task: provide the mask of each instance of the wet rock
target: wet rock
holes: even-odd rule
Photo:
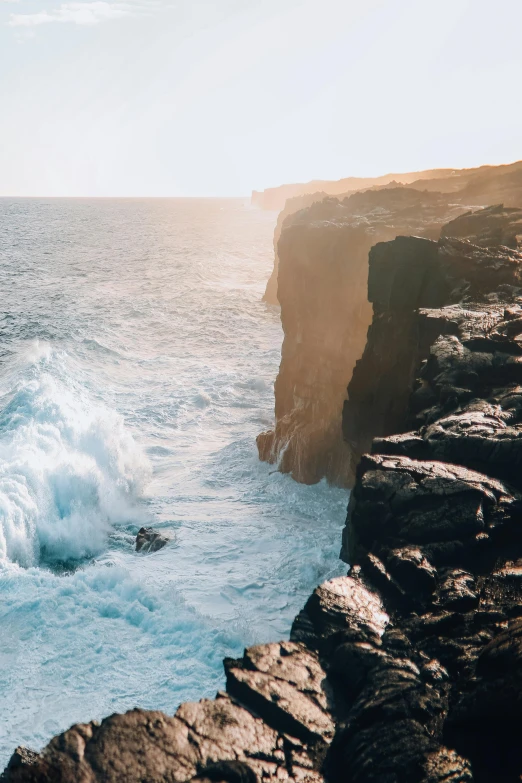
[[[266,650],[253,647],[254,655],[250,654],[245,662],[226,661],[227,691],[242,703],[250,705],[263,720],[280,732],[294,736],[306,742],[329,742],[333,736],[334,725],[328,709],[328,697],[324,690],[325,674],[314,655],[300,645],[289,643],[285,645],[268,645]]]
[[[475,608],[479,602],[479,595],[476,589],[476,581],[473,575],[461,569],[453,569],[446,573],[443,577],[434,597],[434,602],[438,605],[445,609],[452,610],[465,611]]]
[[[16,770],[20,770],[20,768],[24,768],[24,774],[28,772],[27,767],[34,767],[41,759],[40,754],[24,746],[18,746],[13,753],[9,761],[4,773],[0,775],[0,781],[7,781],[10,775],[14,774]]]
[[[352,562],[359,560],[363,551],[372,547],[374,541],[388,542],[392,544],[422,544],[472,541],[480,533],[518,520],[520,496],[500,482],[462,467],[438,462],[425,462],[402,457],[366,455],[360,463],[357,484],[352,494],[348,523],[344,533],[343,557]]]
[[[159,550],[169,543],[169,538],[151,528],[142,527],[139,531],[136,537],[136,552],[151,553]]]
[[[349,577],[338,577],[323,584],[315,590],[305,606],[304,612],[308,617],[315,631],[316,639],[323,641],[340,632],[354,631],[362,638],[372,638],[379,637],[383,632],[388,622],[389,618],[377,593],[367,588],[360,580]]]
[[[420,548],[412,546],[406,546],[393,549],[387,554],[387,562],[390,572],[407,592],[414,595],[420,593],[433,593],[437,583],[437,572]]]

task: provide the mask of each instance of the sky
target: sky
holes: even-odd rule
[[[367,176],[437,167],[465,167],[522,160],[522,45],[522,0],[337,0],[0,0],[0,196],[242,196],[277,184],[353,176]]]

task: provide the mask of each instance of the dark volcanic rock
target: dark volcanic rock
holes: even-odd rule
[[[142,527],[139,531],[136,537],[136,551],[139,552],[148,553],[157,551],[165,546],[169,542],[169,538],[151,528]]]
[[[25,775],[29,772],[28,768],[36,766],[39,762],[41,758],[39,753],[23,746],[19,746],[14,751],[10,759],[7,767],[3,774],[0,775],[0,783],[9,779],[16,774],[17,770],[21,772],[21,774]]]
[[[451,237],[465,239],[476,245],[484,247],[498,246],[502,245],[516,249],[522,244],[522,210],[517,208],[506,208],[502,205],[497,205],[478,211],[471,211],[453,220],[444,227],[442,233],[442,237]]]
[[[303,626],[305,630],[305,638],[310,646],[317,646],[319,642],[339,632],[354,632],[363,638],[380,636],[389,620],[378,594],[368,588],[361,580],[350,577],[340,577],[326,582],[316,589],[294,622],[291,634],[291,639],[300,640]]]
[[[343,415],[343,431],[350,448],[352,464],[356,466],[362,453],[370,450],[372,438],[405,431],[417,421],[421,411],[431,411],[438,420],[441,410],[448,411],[463,402],[470,402],[485,384],[492,386],[522,381],[521,348],[507,334],[518,330],[509,324],[517,319],[518,296],[522,294],[521,252],[505,248],[483,248],[455,239],[442,239],[438,243],[411,237],[399,237],[394,242],[378,244],[370,252],[369,297],[374,306],[374,316],[364,353],[354,370]],[[406,452],[418,458],[429,453],[419,439],[414,436],[404,441]]]
[[[228,693],[243,703],[251,705],[257,714],[282,733],[290,734],[306,742],[328,744],[332,737],[334,727],[330,712],[333,702],[330,690],[325,680],[325,674],[316,655],[301,644],[286,642],[250,648],[242,661],[225,660]]]
[[[462,208],[451,206],[438,193],[422,193],[404,188],[358,193],[342,201],[330,197],[285,219],[278,245],[279,269],[279,296],[284,337],[280,370],[275,383],[275,428],[260,434],[257,441],[260,459],[277,464],[281,471],[291,473],[295,480],[306,483],[314,483],[325,477],[334,484],[346,485],[353,477],[350,472],[350,455],[341,433],[342,406],[355,363],[362,353],[371,316],[371,308],[367,298],[368,252],[375,241],[389,239],[404,231],[438,239],[442,225],[451,217],[462,212]]]
[[[378,585],[390,619],[379,648],[381,657],[367,672],[358,666],[357,699],[339,722],[326,767],[332,780],[375,781],[517,781],[522,776],[522,754],[519,739],[522,722],[522,678],[520,665],[522,600],[522,481],[520,477],[520,326],[522,255],[500,236],[495,222],[515,214],[493,209],[459,219],[445,233],[459,225],[467,241],[444,238],[437,243],[403,237],[372,249],[369,288],[375,314],[365,352],[354,373],[344,414],[345,432],[356,454],[372,448],[360,461],[344,536],[343,557],[361,565],[361,578]],[[410,600],[401,602],[396,585]],[[383,565],[378,578],[375,560]],[[484,246],[469,243],[470,235]],[[502,241],[501,247],[487,246]]]

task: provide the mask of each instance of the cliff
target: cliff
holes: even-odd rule
[[[318,587],[294,622],[290,641],[247,648],[241,660],[226,660],[227,690],[212,701],[181,705],[174,717],[151,711],[135,710],[91,724],[78,725],[52,740],[40,755],[17,749],[4,776],[4,781],[42,783],[182,783],[189,780],[251,783],[262,781],[396,783],[516,783],[522,775],[520,675],[522,624],[522,369],[522,254],[518,249],[495,245],[491,210],[477,217],[467,215],[452,227],[481,241],[448,238],[448,227],[439,241],[405,236],[377,245],[370,255],[369,296],[375,311],[366,349],[358,367],[359,390],[367,383],[365,404],[368,415],[363,437],[370,438],[391,405],[396,433],[377,437],[359,464],[348,512],[342,555],[352,563],[351,573]],[[356,427],[362,396],[353,401],[351,393],[344,415],[344,425]],[[392,406],[397,389],[401,389],[401,406]],[[514,226],[518,219],[510,212],[505,221]],[[379,377],[386,376],[393,385],[381,384]]]
[[[313,180],[307,183],[287,184],[259,191],[252,191],[251,200],[252,205],[267,210],[284,210],[286,200],[323,191],[328,196],[337,196],[361,190],[387,186],[391,183],[398,182],[405,185],[425,179],[433,180],[438,177],[447,178],[452,174],[453,169],[435,169],[418,172],[411,172],[399,174],[393,173],[375,177],[349,177],[337,180]]]
[[[463,210],[452,206],[440,194],[420,193],[414,190],[397,188],[355,194],[343,200],[327,199],[286,218],[278,245],[279,264],[279,295],[284,336],[280,369],[275,384],[275,428],[259,435],[257,441],[260,458],[274,464],[300,482],[313,483],[325,477],[331,482],[342,485],[353,481],[350,454],[341,432],[342,407],[355,363],[362,353],[371,316],[371,308],[367,298],[368,252],[376,241],[393,239],[397,233],[412,233],[438,238],[442,224]]]
[[[284,186],[293,189],[297,187],[310,188],[303,194],[289,198],[283,203],[274,234],[274,267],[268,282],[263,300],[270,304],[278,304],[278,268],[279,264],[278,243],[286,218],[303,208],[334,194],[342,200],[357,192],[364,192],[370,190],[394,190],[398,188],[412,189],[423,192],[445,193],[448,200],[463,207],[472,205],[476,208],[490,204],[501,203],[507,207],[518,207],[522,202],[522,161],[513,164],[498,166],[485,166],[475,169],[426,171],[419,174],[391,175],[375,180],[373,185],[367,185],[372,180],[356,180],[352,178],[341,180],[337,183],[311,183],[307,186]],[[322,191],[312,192],[311,187],[316,184],[322,186]],[[343,183],[343,191],[339,183]],[[346,192],[350,186],[352,191]]]
[[[426,190],[449,193],[459,193],[464,202],[481,206],[502,201],[506,206],[519,206],[522,189],[522,160],[511,164],[496,166],[484,166],[467,169],[434,169],[425,171],[389,174],[378,177],[362,178],[350,177],[334,181],[316,180],[307,183],[289,184],[260,191],[252,191],[251,204],[266,210],[283,210],[288,199],[321,191],[332,197],[362,190],[383,188],[395,184],[412,187],[419,190]]]
[[[329,195],[323,191],[295,196],[287,199],[283,209],[279,213],[273,239],[274,251],[274,264],[272,272],[267,284],[263,298],[266,303],[273,305],[279,305],[278,292],[279,258],[278,247],[279,240],[281,236],[283,225],[288,217],[305,208],[310,206],[316,202],[321,202]]]
[[[360,459],[342,547],[344,558],[360,564],[359,576],[380,592],[391,620],[379,644],[360,648],[357,671],[362,671],[353,705],[337,731],[328,761],[331,780],[398,781],[519,781],[522,767],[520,744],[520,648],[522,592],[521,481],[520,465],[522,396],[522,254],[513,248],[481,246],[446,237],[437,243],[415,238],[400,238],[372,249],[368,289],[376,311],[357,382],[355,373],[345,411],[345,427],[358,429],[364,375],[369,384],[365,389],[367,437],[384,425],[401,433],[372,440],[371,454]],[[355,385],[361,394],[354,405],[351,398]],[[488,231],[483,225],[477,233],[484,238]]]
[[[474,247],[509,246],[494,251],[493,259],[499,258],[511,248],[518,248],[522,241],[522,211],[498,206],[462,215],[442,228],[442,246],[401,237],[392,245],[378,244],[370,251],[368,294],[374,313],[364,353],[353,370],[353,376],[348,386],[348,401],[344,403],[343,431],[353,472],[362,455],[370,449],[373,438],[399,432],[412,424],[406,412],[431,399],[430,386],[422,382],[411,401],[410,397],[420,360],[428,358],[426,341],[431,339],[429,328],[439,329],[439,323],[431,312],[424,322],[423,308],[436,308],[448,303],[448,286],[467,297],[470,284],[466,277],[467,255],[475,253]],[[446,254],[448,258],[448,265],[444,272],[444,286],[431,270],[438,269]],[[500,272],[496,272],[487,285],[501,284]],[[460,256],[450,236],[466,241],[460,244]],[[418,263],[420,248],[424,254],[424,263]],[[390,264],[389,253],[395,253],[395,261]]]
[[[493,166],[483,166],[472,169],[455,170],[448,176],[428,178],[423,176],[409,185],[415,189],[430,190],[452,194],[462,203],[472,204],[480,206],[502,202],[507,207],[518,207],[522,202],[522,160],[512,164]]]

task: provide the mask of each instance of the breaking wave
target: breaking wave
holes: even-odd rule
[[[0,770],[19,743],[37,749],[75,722],[84,722],[138,706],[173,713],[180,701],[211,697],[224,685],[223,657],[237,657],[246,645],[287,637],[294,617],[318,583],[346,571],[337,556],[347,503],[346,492],[322,484],[303,486],[258,460],[255,436],[272,423],[273,383],[279,363],[282,334],[278,312],[260,302],[273,262],[274,214],[252,210],[233,200],[0,199],[0,481],[0,702]],[[145,555],[135,552],[135,533],[143,523],[162,530],[172,542],[160,551]]]
[[[139,513],[135,503],[150,475],[150,467],[147,459],[125,426],[121,416],[91,401],[69,374],[66,355],[37,344],[25,350],[25,368],[23,358],[16,363],[19,374],[11,388],[4,390],[0,399],[0,559],[7,559],[26,567],[45,562],[81,560],[101,552],[113,525],[136,519]]]

